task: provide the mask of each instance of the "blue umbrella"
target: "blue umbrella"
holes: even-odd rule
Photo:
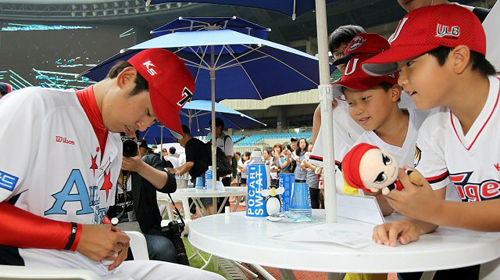
[[[330,81],[330,73],[328,52],[326,4],[337,0],[181,0],[145,0],[146,5],[163,3],[168,2],[184,2],[207,3],[245,6],[266,9],[280,12],[289,15],[294,19],[301,14],[311,10],[316,9],[316,15],[318,46],[318,54],[320,62],[320,75],[321,85],[319,88],[319,92],[321,104],[322,122],[324,129],[323,139],[325,155],[324,162],[325,166],[324,170],[325,194],[325,207],[327,210],[326,218],[327,222],[337,222],[335,186],[334,150],[333,127],[332,107],[330,103],[333,99],[333,90]]]
[[[210,100],[195,100],[186,104],[181,111],[181,122],[189,127],[190,127],[192,136],[199,136],[206,135],[211,118],[212,104]],[[218,103],[215,104],[216,117],[220,117],[224,122],[226,128],[231,128],[239,130],[253,126],[266,124],[235,110]],[[163,143],[176,142],[176,139],[171,136],[168,129],[162,129],[163,126],[159,123],[153,125],[146,131],[140,133],[140,138],[145,139],[150,143]]]
[[[273,96],[317,87],[319,81],[318,61],[315,57],[294,49],[285,46],[230,30],[211,30],[207,31],[187,32],[178,32],[161,36],[144,42],[129,48],[85,72],[84,75],[95,80],[102,80],[117,60],[126,60],[141,50],[155,48],[164,48],[172,51],[185,61],[196,80],[196,92],[193,98],[198,99],[212,100],[212,131],[215,131],[215,101],[231,98],[246,99],[263,99]],[[213,176],[217,178],[216,169],[216,141],[212,141],[212,156]],[[219,53],[215,51],[216,46],[220,46]],[[238,46],[238,52],[234,52],[234,46]]]
[[[263,39],[267,39],[271,30],[270,29],[235,16],[231,17],[180,17],[158,28],[157,28],[150,32],[156,37],[171,33],[193,31],[214,30],[229,29],[248,35]]]
[[[154,38],[134,46],[108,59],[82,74],[96,81],[104,78],[111,67],[119,60],[126,60],[141,50],[153,48],[164,48],[172,51],[184,60],[196,80],[196,92],[193,99],[204,100],[245,99],[257,99],[261,100],[276,95],[315,88],[319,85],[319,79],[318,62],[317,58],[292,48],[269,41],[250,36],[231,30],[210,30],[212,31],[180,32],[169,34]],[[233,52],[235,47],[246,49],[237,53]],[[215,46],[221,46],[219,52],[215,52]],[[216,92],[214,99],[211,95]]]
[[[314,0],[144,0],[146,3],[146,5],[154,4],[158,4],[172,2],[188,2],[201,3],[220,4],[242,6],[266,9],[282,13],[290,16],[294,19],[302,14],[315,9],[315,4]],[[338,0],[326,0],[327,4]]]

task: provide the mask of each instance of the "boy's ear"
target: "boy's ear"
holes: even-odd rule
[[[402,92],[402,87],[398,84],[394,84],[389,91],[391,95],[391,100],[396,102],[400,100]]]
[[[137,77],[137,70],[133,67],[127,67],[119,73],[117,77],[117,83],[120,88],[122,88],[127,85],[134,84]]]
[[[467,68],[469,64],[471,56],[471,52],[468,46],[464,45],[459,45],[451,50],[448,58],[452,64],[449,66],[451,66],[454,73],[458,75],[463,73]]]

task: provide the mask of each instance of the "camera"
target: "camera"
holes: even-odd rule
[[[185,225],[174,220],[166,226],[161,228],[163,235],[172,241],[177,252],[177,263],[189,266],[189,261],[185,247],[181,235],[184,229]]]
[[[123,156],[126,157],[133,157],[137,155],[138,153],[138,146],[136,142],[133,138],[126,137],[122,137],[123,149]]]
[[[287,145],[286,147],[291,153],[292,151],[291,145]]]

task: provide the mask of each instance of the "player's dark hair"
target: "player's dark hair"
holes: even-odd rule
[[[478,71],[482,74],[486,76],[491,75],[495,75],[496,71],[493,65],[487,60],[483,54],[471,50],[470,55],[470,63],[472,67],[472,71]],[[440,66],[443,66],[445,63],[449,54],[453,48],[444,46],[441,46],[427,53],[436,58]]]
[[[117,77],[125,68],[130,67],[134,67],[127,61],[119,61],[112,67],[108,73],[107,79],[108,78],[112,79]],[[137,71],[137,76],[135,81],[136,85],[132,92],[131,91],[130,96],[136,95],[137,94],[144,90],[149,90],[149,85],[147,80],[138,72]]]
[[[329,37],[329,49],[332,54],[333,54],[335,50],[344,44],[347,45],[357,34],[366,32],[363,28],[363,27],[356,25],[345,25],[339,27],[332,32]]]
[[[169,148],[169,153],[173,155],[174,154],[176,153],[176,148],[172,146],[172,147]]]

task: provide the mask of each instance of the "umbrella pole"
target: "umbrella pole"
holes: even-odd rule
[[[325,198],[326,219],[327,223],[337,223],[337,209],[335,179],[334,150],[333,125],[332,105],[333,99],[333,87],[330,82],[328,51],[328,41],[326,7],[326,0],[315,0],[316,6],[316,11],[317,33],[320,74],[319,96],[321,107],[321,113],[324,159],[324,182]]]
[[[161,138],[160,149],[160,158],[163,158],[163,154],[162,156],[163,150],[163,131],[164,127],[162,124],[161,129],[161,135],[160,140]]]
[[[211,46],[211,64],[210,77],[211,81],[212,109],[211,115],[212,121],[211,129],[212,133],[212,182],[213,190],[217,189],[216,188],[217,174],[216,163],[216,156],[217,144],[216,134],[215,111],[215,95],[216,93],[215,82],[216,77],[215,76],[215,61],[214,46]],[[217,198],[213,197],[213,208],[216,214],[218,207],[217,202]]]

